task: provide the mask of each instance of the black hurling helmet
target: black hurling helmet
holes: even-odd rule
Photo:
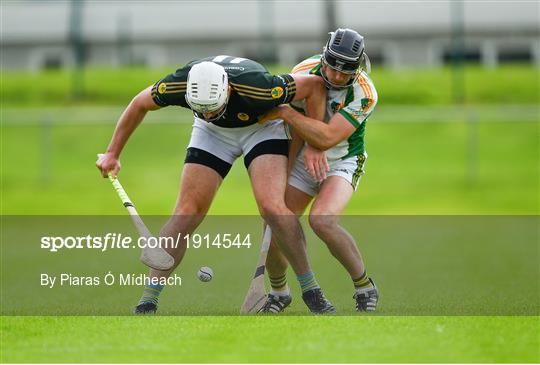
[[[323,50],[322,59],[322,63],[337,71],[348,74],[355,75],[359,72],[360,67],[363,62],[368,73],[370,69],[369,59],[364,51],[364,38],[354,30],[338,28],[335,32],[330,32],[330,37]],[[321,69],[321,74],[327,87],[331,89],[343,89],[349,87],[355,80],[356,76],[351,77],[349,81],[346,85],[338,85],[334,84],[328,80],[324,72]]]

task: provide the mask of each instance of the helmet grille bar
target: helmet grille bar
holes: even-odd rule
[[[336,35],[336,36],[333,43],[334,45],[339,46],[341,43],[342,37],[343,39],[343,34],[342,32],[338,32]]]
[[[211,83],[210,93],[210,97],[214,97],[213,98],[217,96],[218,92],[218,84],[213,83],[212,85]]]

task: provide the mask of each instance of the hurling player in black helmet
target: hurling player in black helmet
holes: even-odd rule
[[[355,31],[350,29],[340,29],[330,33],[330,37],[324,48],[321,59],[322,63],[321,74],[328,88],[337,89],[344,89],[351,85],[354,81],[360,69],[362,64],[365,65],[366,72],[370,73],[370,63],[365,50],[363,37]]]
[[[341,28],[331,33],[322,53],[305,60],[293,69],[293,75],[319,75],[324,81],[326,88],[321,88],[321,92],[326,94],[325,116],[322,121],[314,117],[304,103],[290,103],[294,108],[282,105],[272,111],[272,117],[282,118],[291,128],[292,141],[290,145],[289,158],[290,173],[285,198],[286,204],[296,215],[302,215],[313,200],[309,214],[309,223],[314,232],[325,243],[332,254],[347,271],[354,287],[354,306],[358,312],[375,311],[378,301],[378,289],[368,274],[354,237],[339,224],[339,219],[353,195],[363,174],[367,155],[364,142],[366,123],[377,102],[377,92],[369,76],[370,64],[364,49],[364,38],[354,30]],[[291,303],[292,299],[286,278],[287,261],[276,245],[271,244],[266,265],[272,289],[262,312],[277,313],[282,311]],[[310,300],[303,295],[304,301]]]

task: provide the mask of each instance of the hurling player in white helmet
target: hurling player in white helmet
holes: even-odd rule
[[[120,168],[119,156],[130,136],[143,119],[147,112],[171,105],[192,109],[194,116],[193,128],[182,171],[179,195],[172,216],[160,232],[160,236],[175,237],[179,235],[184,239],[178,247],[164,247],[175,258],[174,266],[168,271],[150,270],[150,278],[167,278],[181,261],[186,251],[185,236],[192,234],[205,217],[220,186],[236,159],[242,156],[249,175],[255,198],[261,215],[270,227],[278,245],[295,272],[309,310],[316,313],[334,312],[334,307],[324,296],[311,269],[307,256],[304,236],[298,219],[287,207],[284,201],[287,177],[288,139],[283,122],[279,119],[262,125],[257,123],[259,116],[279,105],[302,100],[313,113],[322,119],[324,112],[324,82],[316,75],[271,75],[260,63],[244,58],[220,55],[190,62],[142,91],[133,99],[120,118],[106,153],[99,158],[96,164],[104,178],[110,173],[116,175]],[[164,286],[158,285],[146,285],[142,296],[135,310],[136,314],[154,313],[157,309],[158,297]]]
[[[293,137],[290,153],[291,172],[289,177],[285,200],[289,208],[299,216],[303,214],[309,204],[313,200],[309,216],[310,225],[319,238],[324,241],[332,254],[349,273],[354,289],[355,308],[359,311],[375,311],[378,300],[377,288],[368,274],[354,238],[339,224],[339,219],[357,187],[364,170],[367,154],[365,150],[364,137],[367,120],[372,113],[377,102],[377,91],[368,75],[370,64],[364,49],[364,38],[352,29],[337,29],[330,37],[321,55],[317,55],[303,61],[292,70],[294,75],[317,75],[323,78],[328,90],[325,105],[326,110],[324,118],[319,120],[305,116],[306,105],[302,102],[290,104],[297,110],[287,106],[279,106],[262,119],[280,117],[290,126]],[[291,298],[286,279],[287,259],[273,242],[267,258],[267,267],[272,288],[262,312],[280,312],[291,303]]]
[[[189,72],[187,80],[186,101],[196,116],[209,122],[218,120],[224,115],[229,97],[228,88],[228,75],[223,67],[213,62],[206,61],[194,65]]]

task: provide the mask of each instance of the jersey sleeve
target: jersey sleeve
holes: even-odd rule
[[[346,119],[357,129],[372,113],[377,103],[378,98],[376,90],[372,82],[364,75],[360,74],[351,91],[352,95],[346,95],[349,100],[344,107],[339,110],[339,113]]]
[[[232,80],[228,81],[233,90],[248,103],[258,109],[263,113],[268,110],[276,106],[283,104],[288,104],[294,97],[296,93],[296,85],[292,76],[288,74],[280,75],[272,75],[266,72],[249,72],[236,77]]]
[[[276,100],[276,105],[287,104],[291,102],[294,98],[296,94],[296,84],[293,77],[289,74],[285,74],[274,76],[274,83],[272,86],[272,95]]]
[[[172,105],[176,105],[188,108],[189,107],[185,99],[187,84],[187,77],[191,66],[185,66],[166,76],[153,85],[151,93],[153,100],[156,104],[162,107]]]

